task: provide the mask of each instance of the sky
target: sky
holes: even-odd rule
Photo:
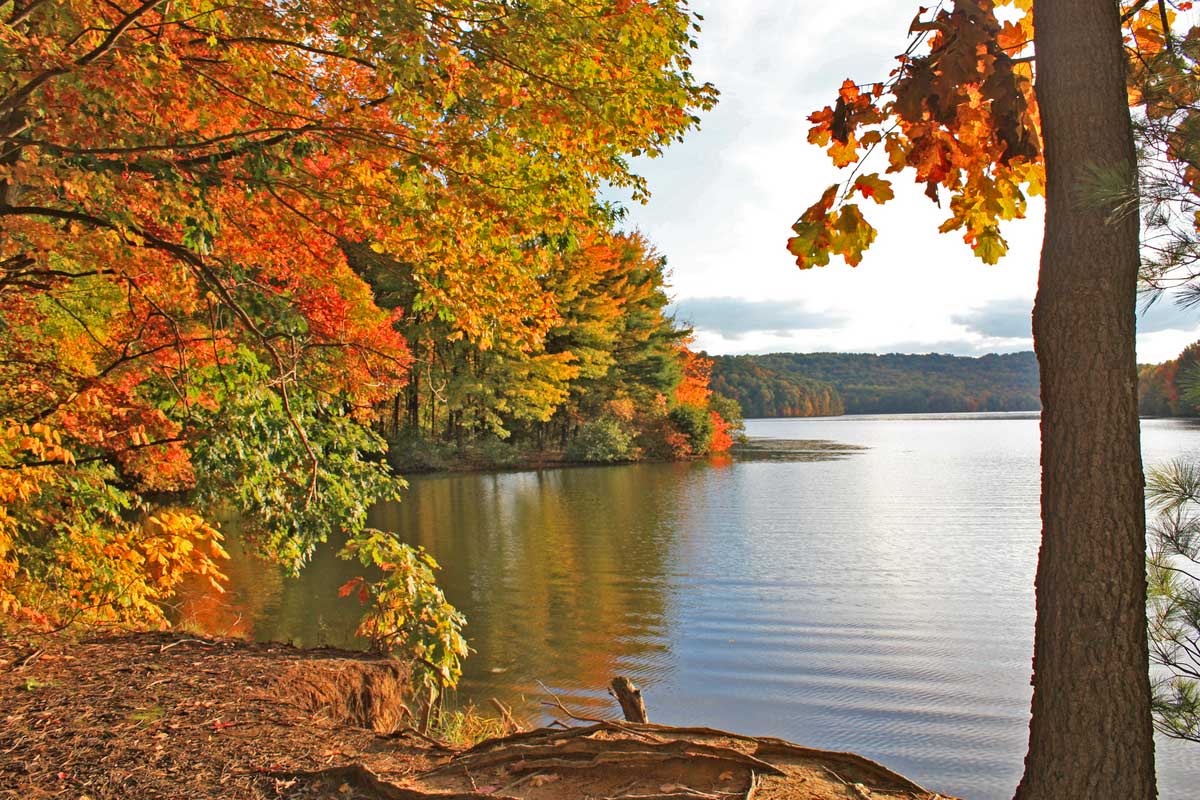
[[[627,227],[640,229],[668,260],[676,315],[696,328],[696,347],[713,354],[797,351],[944,353],[971,355],[1032,349],[1030,323],[1042,229],[1042,204],[1034,197],[1026,220],[1011,223],[1003,230],[1011,249],[995,267],[979,263],[958,235],[936,232],[948,212],[933,205],[904,173],[893,177],[897,198],[885,206],[864,208],[879,237],[855,269],[835,257],[827,267],[800,271],[785,248],[792,222],[840,175],[822,150],[806,142],[808,113],[831,104],[842,81],[851,76],[861,83],[884,79],[903,47],[917,3],[869,0],[830,4],[775,0],[692,0],[691,7],[705,17],[693,70],[699,80],[713,82],[721,92],[721,102],[703,118],[700,129],[656,159],[639,159],[636,167],[648,179],[653,196],[648,204],[628,203]],[[1169,302],[1159,302],[1139,318],[1138,360],[1147,364],[1171,359],[1200,336],[1200,310],[1182,311]],[[865,171],[885,171],[886,157],[878,165]]]

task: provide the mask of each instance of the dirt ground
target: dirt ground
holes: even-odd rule
[[[521,732],[458,751],[427,740],[411,729],[408,672],[401,663],[333,650],[299,650],[287,646],[149,633],[75,641],[60,637],[0,640],[0,798],[42,798],[277,798],[347,800],[446,798],[473,800],[589,798],[616,800],[807,800],[939,797],[885,768],[855,755],[808,749],[775,739],[745,737],[717,730],[569,719],[561,726]]]

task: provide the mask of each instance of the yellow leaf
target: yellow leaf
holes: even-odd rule
[[[859,159],[858,150],[858,144],[855,137],[852,133],[845,143],[835,141],[830,147],[828,152],[835,166],[841,168],[855,162]]]
[[[1007,251],[1007,244],[996,228],[989,228],[979,232],[972,252],[986,264],[996,264]]]

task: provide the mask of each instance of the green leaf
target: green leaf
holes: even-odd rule
[[[986,228],[977,235],[973,251],[985,264],[996,264],[1007,252],[1007,243],[996,228]]]

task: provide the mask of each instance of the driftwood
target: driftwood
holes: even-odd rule
[[[623,676],[618,676],[613,679],[610,685],[610,692],[620,703],[625,720],[634,723],[649,723],[644,701],[640,690],[627,678]]]
[[[369,800],[491,800],[510,795],[540,799],[588,796],[613,800],[754,800],[760,789],[769,795],[785,786],[815,787],[804,775],[826,775],[834,781],[820,793],[807,796],[825,798],[938,798],[916,784],[859,755],[811,749],[769,737],[753,737],[705,727],[676,728],[636,721],[646,715],[642,693],[625,676],[613,679],[610,689],[629,721],[599,720],[572,713],[556,696],[552,705],[571,719],[593,723],[583,726],[523,731],[484,741],[405,779],[402,786],[388,782],[360,764],[309,773],[292,773],[286,776],[311,791],[316,785],[350,787]],[[497,707],[503,714],[508,708],[497,702]]]
[[[602,724],[565,730],[540,729],[485,742],[419,774],[407,776],[402,786],[387,781],[361,763],[315,771],[265,771],[261,773],[276,779],[275,790],[285,797],[308,797],[313,790],[344,793],[353,789],[353,796],[371,800],[516,800],[521,797],[560,798],[590,796],[611,800],[754,800],[762,787],[771,796],[779,796],[778,791],[803,786],[812,798],[943,800],[938,796],[870,761],[854,755],[809,749],[774,739],[749,737],[706,728],[676,729],[669,726],[627,723],[628,729]],[[671,738],[654,742],[625,738],[635,727]],[[808,781],[815,774],[827,774],[836,783],[814,795],[821,787]],[[737,748],[752,746],[757,750],[752,753]],[[835,772],[829,764],[836,763],[843,772]],[[780,759],[773,763],[762,756],[767,755]]]
[[[604,720],[597,720],[594,725],[556,728],[550,727],[518,732],[514,734],[496,737],[484,740],[460,753],[460,755],[467,755],[499,748],[505,748],[521,742],[539,741],[544,742],[553,742],[582,737],[591,737],[601,730],[616,734],[625,734],[649,741],[663,743],[668,741],[651,733],[641,731],[632,725]]]

